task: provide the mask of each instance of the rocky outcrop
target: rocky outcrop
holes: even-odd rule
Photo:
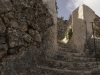
[[[57,49],[57,20],[56,9],[55,0],[0,0],[0,75],[39,75],[34,73],[36,66],[37,65],[43,61],[47,57],[53,56],[53,55]]]
[[[68,24],[67,20],[63,20],[63,17],[59,18],[58,17],[57,24],[57,29],[58,33],[57,36],[58,40],[62,40],[66,35],[66,31],[68,26]]]

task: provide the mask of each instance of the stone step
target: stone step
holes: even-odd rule
[[[72,54],[82,55],[86,55],[79,52],[74,53],[72,52],[60,50],[55,54],[63,55]]]
[[[64,61],[68,61],[69,63],[69,61],[74,62],[72,61],[84,62],[95,62],[96,59],[95,58],[83,57],[71,57],[66,60]]]
[[[37,66],[38,70],[38,74],[36,75],[91,75],[91,71],[81,71],[71,70],[61,69],[51,68],[44,66]],[[40,71],[39,72],[39,70],[40,70]]]
[[[88,57],[93,58],[93,56],[87,55],[84,53],[76,52],[78,53],[73,53],[65,51],[59,50],[61,51],[59,51],[55,54],[59,55],[63,55],[76,57]]]
[[[85,54],[86,53],[82,54],[84,53],[66,53],[69,54],[74,57],[85,57],[94,58],[94,56],[90,56]]]
[[[40,65],[43,66],[41,65],[46,66],[47,66],[51,68],[65,69],[74,70],[89,70],[94,68],[97,67],[96,62],[76,62],[78,61],[74,62],[70,62],[58,61],[52,59],[50,60],[50,59],[45,61]],[[100,62],[99,61],[99,63],[100,63]]]
[[[71,58],[73,57],[69,58],[70,57],[67,58],[66,56],[66,60],[62,60],[60,61],[71,62],[81,62],[85,63],[86,62],[95,62],[97,60],[95,58],[91,58],[81,57],[75,57]],[[54,60],[55,60],[55,59],[54,58]],[[59,61],[59,60],[58,59],[58,61]]]
[[[79,51],[75,49],[71,49],[65,48],[60,48],[59,51],[69,52],[74,53],[79,53]]]
[[[65,55],[63,54],[55,54],[55,55],[52,59],[56,60],[67,61],[75,61],[86,62],[90,61],[89,62],[97,60],[95,58],[89,57],[85,57],[87,56],[82,57],[74,56],[73,54],[69,54],[69,53]]]

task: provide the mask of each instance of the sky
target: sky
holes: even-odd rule
[[[97,15],[100,16],[100,0],[55,0],[57,1],[57,5],[59,9],[58,10],[58,17],[64,17],[64,20],[68,19],[70,14],[71,14],[71,12],[75,10],[75,7],[76,9],[79,5],[84,4],[88,6],[93,10],[94,10]]]

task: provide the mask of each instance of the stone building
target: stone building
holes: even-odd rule
[[[80,51],[80,52],[84,52],[84,48],[86,43],[86,38],[87,40],[90,39],[92,36],[92,31],[93,33],[92,28],[92,26],[90,22],[94,22],[94,20],[96,16],[95,17],[95,12],[90,8],[87,6],[83,4],[84,5],[79,6],[78,8],[73,11],[71,17],[72,15],[72,28],[73,34],[71,40],[70,39],[69,43],[71,47],[76,49]]]

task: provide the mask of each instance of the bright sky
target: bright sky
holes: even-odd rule
[[[68,19],[69,17],[69,16],[73,10],[79,6],[79,5],[84,4],[88,6],[95,11],[95,12],[99,17],[100,15],[100,0],[55,0],[57,1],[57,5],[59,9],[58,10],[58,17],[64,17],[64,19]]]

